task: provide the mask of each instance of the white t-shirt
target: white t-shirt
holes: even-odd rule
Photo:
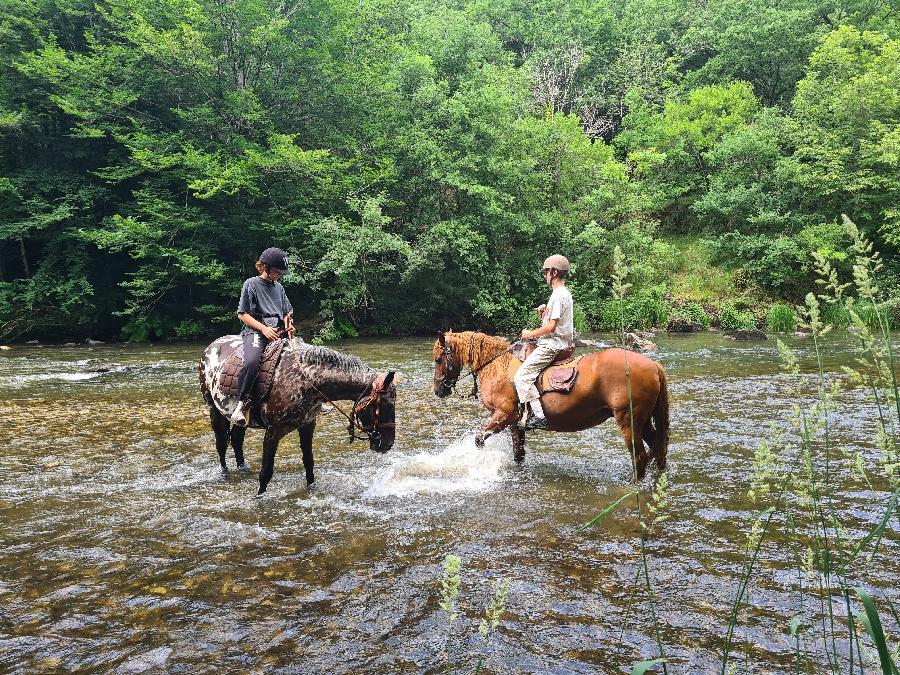
[[[566,349],[574,344],[573,301],[571,294],[565,286],[560,286],[554,289],[548,301],[546,310],[544,314],[542,324],[546,325],[551,320],[558,319],[558,323],[554,332],[538,339],[538,344],[558,350]]]

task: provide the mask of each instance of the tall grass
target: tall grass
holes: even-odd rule
[[[666,501],[667,480],[663,474],[658,481],[652,498],[646,506],[651,518],[645,518],[640,489],[636,490],[619,499],[577,530],[582,530],[597,524],[607,517],[621,504],[631,497],[635,499],[635,510],[638,518],[641,561],[641,568],[636,577],[643,575],[643,588],[650,611],[654,634],[658,650],[658,658],[640,662],[634,668],[632,673],[642,673],[658,664],[662,666],[663,672],[667,673],[665,650],[659,626],[657,604],[650,578],[647,548],[647,540],[653,525],[664,520],[663,508]],[[616,246],[613,253],[612,281],[613,301],[619,304],[619,339],[623,348],[623,354],[629,402],[629,418],[631,426],[631,444],[630,451],[633,471],[636,471],[636,450],[634,442],[633,402],[630,371],[625,333],[625,295],[632,286],[627,281],[628,271],[627,264],[620,248]]]
[[[786,622],[795,643],[795,670],[819,667],[811,662],[808,641],[815,653],[826,661],[829,672],[865,673],[868,652],[863,643],[863,630],[874,646],[878,665],[885,675],[898,674],[873,598],[857,585],[867,563],[874,558],[889,520],[896,515],[900,488],[897,435],[900,424],[900,402],[886,304],[877,282],[881,259],[846,215],[843,223],[852,240],[855,261],[852,281],[843,282],[825,258],[816,258],[822,293],[808,295],[797,322],[809,332],[816,361],[815,379],[802,376],[797,357],[779,340],[778,348],[794,401],[802,401],[812,392],[814,402],[807,407],[795,404],[788,418],[789,431],[761,442],[755,456],[749,494],[754,503],[770,505],[756,515],[750,529],[744,566],[740,576],[723,648],[721,673],[727,672],[740,606],[758,564],[758,554],[775,515],[779,515],[787,527],[787,541],[796,565],[796,614]],[[858,337],[857,368],[843,370],[849,382],[867,391],[875,406],[875,444],[879,452],[875,460],[835,445],[832,422],[841,381],[825,372],[824,357],[831,325],[829,318],[847,319]],[[854,542],[845,516],[835,505],[836,481],[850,477],[863,480],[884,513],[877,526]]]
[[[462,574],[462,565],[461,558],[452,554],[446,556],[444,563],[444,573],[441,585],[441,599],[439,606],[447,617],[447,634],[444,647],[444,657],[447,675],[451,675],[456,664],[453,649],[456,622],[460,614],[459,599]],[[478,629],[481,640],[474,671],[475,675],[480,673],[488,656],[495,634],[505,610],[510,584],[507,580],[502,580],[497,588],[493,597],[486,607]]]

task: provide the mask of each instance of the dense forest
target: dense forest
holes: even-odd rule
[[[546,254],[561,252],[573,259],[572,285],[582,327],[603,328],[615,319],[609,279],[614,246],[628,259],[632,285],[627,324],[660,324],[687,307],[704,311],[696,285],[712,292],[733,324],[757,318],[767,303],[795,304],[814,286],[813,252],[825,257],[842,276],[853,274],[841,214],[846,213],[885,256],[882,286],[900,297],[900,41],[897,5],[890,0],[455,0],[0,0],[0,326],[5,340],[117,337],[132,340],[197,337],[234,330],[238,292],[260,251],[272,244],[289,250],[294,267],[284,283],[300,316],[316,319],[320,336],[416,332],[451,326],[513,331],[546,293],[538,268]]]

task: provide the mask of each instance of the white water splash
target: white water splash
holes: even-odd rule
[[[0,377],[0,384],[8,384],[11,386],[17,386],[35,382],[48,381],[67,381],[72,382],[93,379],[105,374],[104,372],[86,372],[84,373],[49,373],[4,377]]]
[[[477,492],[487,490],[502,479],[501,471],[512,462],[511,452],[507,444],[498,437],[490,438],[483,449],[475,445],[474,436],[470,435],[453,442],[439,453],[421,452],[411,455],[392,455],[390,465],[379,472],[363,496],[369,499],[397,496],[462,492]]]

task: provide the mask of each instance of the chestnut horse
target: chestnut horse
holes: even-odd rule
[[[669,411],[666,374],[659,364],[640,354],[616,348],[586,354],[577,365],[577,380],[569,393],[547,392],[540,398],[551,431],[580,431],[600,424],[613,416],[622,431],[626,446],[632,456],[634,475],[638,481],[644,477],[649,459],[654,458],[659,469],[665,469],[668,443]],[[478,378],[482,403],[493,414],[476,436],[476,443],[481,447],[487,437],[509,427],[512,435],[515,461],[522,462],[525,456],[525,433],[518,425],[518,398],[511,379],[520,362],[510,354],[510,344],[505,339],[469,331],[460,333],[440,333],[433,346],[435,395],[443,399],[451,393],[465,367]]]
[[[258,496],[264,494],[273,475],[276,450],[282,437],[294,430],[298,430],[307,485],[315,481],[312,442],[317,417],[325,402],[350,401],[355,403],[350,409],[348,430],[352,442],[357,431],[367,437],[372,450],[383,454],[392,447],[395,437],[395,410],[396,390],[393,384],[394,370],[385,374],[377,373],[357,358],[345,355],[330,349],[301,343],[285,349],[274,375],[270,397],[260,406],[260,415],[265,427]],[[208,346],[199,364],[201,393],[208,407],[223,476],[229,473],[224,459],[230,439],[239,469],[248,470],[244,461],[243,444],[246,427],[230,425],[229,417],[238,401],[233,397],[223,395],[219,383],[223,365],[230,354],[241,346],[241,336],[229,335],[218,339]]]

